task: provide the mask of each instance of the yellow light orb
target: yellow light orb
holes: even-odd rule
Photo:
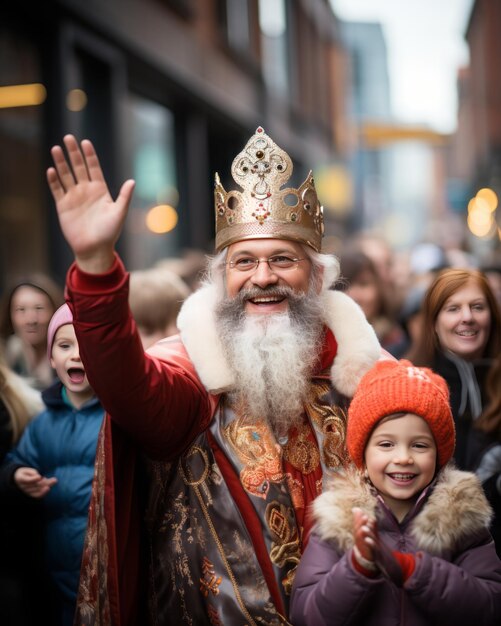
[[[165,204],[153,206],[147,213],[146,218],[146,227],[152,232],[158,234],[163,234],[171,231],[176,227],[178,220],[178,215],[176,211],[172,206]]]
[[[477,192],[476,197],[484,200],[487,204],[491,212],[495,211],[498,205],[498,199],[496,193],[492,189],[488,188],[482,188]]]
[[[470,230],[475,236],[480,237],[487,237],[490,233],[493,224],[493,220],[491,214],[483,211],[472,211],[468,216],[467,220],[468,226]]]

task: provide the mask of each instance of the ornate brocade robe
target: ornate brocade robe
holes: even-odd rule
[[[212,320],[200,321],[200,315],[212,311],[210,287],[189,297],[178,320],[183,346],[175,348],[187,352],[200,379],[213,398],[213,419],[176,461],[148,460],[109,417],[100,436],[78,603],[76,623],[80,625],[151,624],[274,625],[287,624],[288,597],[303,545],[306,507],[321,491],[322,477],[344,463],[345,409],[360,377],[380,356],[380,346],[358,307],[342,293],[329,292],[324,295],[331,300],[333,313],[326,322],[332,350],[323,360],[323,369],[313,378],[302,425],[289,433],[288,441],[280,447],[264,423],[249,426],[227,403],[225,391],[231,389],[232,375],[225,363]],[[157,359],[178,340],[174,338],[160,343],[151,352]],[[194,326],[204,329],[203,340],[188,330]],[[211,360],[207,362],[207,344],[210,348]]]

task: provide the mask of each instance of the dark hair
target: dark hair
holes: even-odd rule
[[[378,310],[378,315],[390,318],[393,318],[393,314],[389,299],[386,292],[386,288],[375,264],[370,257],[363,252],[357,249],[346,251],[339,258],[341,274],[340,277],[335,285],[335,289],[339,291],[346,291],[358,278],[364,272],[369,272],[374,279],[379,297]]]

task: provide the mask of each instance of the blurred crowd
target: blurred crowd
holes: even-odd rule
[[[85,374],[72,324],[71,312],[64,303],[63,290],[50,276],[35,273],[15,279],[1,294],[0,327],[0,493],[2,508],[0,540],[0,621],[1,625],[72,624],[98,435],[104,411]],[[434,244],[420,244],[407,253],[395,252],[381,236],[361,234],[346,241],[341,250],[326,250],[339,256],[341,276],[332,289],[344,291],[360,306],[384,349],[395,358],[407,358],[416,365],[430,367],[445,378],[449,386],[457,440],[454,460],[458,468],[476,472],[494,509],[492,532],[501,556],[501,266],[480,266],[471,256],[459,251],[447,251]],[[130,306],[145,350],[158,341],[177,333],[176,319],[184,299],[203,282],[206,257],[203,252],[189,251],[182,258],[164,259],[151,268],[130,272]]]

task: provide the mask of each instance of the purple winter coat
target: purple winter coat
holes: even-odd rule
[[[291,600],[290,621],[295,626],[346,626],[350,625],[365,626],[470,626],[474,624],[489,626],[501,626],[501,563],[496,554],[494,544],[488,531],[491,511],[477,477],[449,466],[440,471],[434,483],[423,493],[413,509],[400,524],[378,496],[374,494],[359,472],[351,471],[333,478],[331,487],[314,501],[315,527],[297,570]],[[356,571],[352,564],[353,531],[352,510],[355,506],[377,517],[380,537],[391,550],[417,553],[415,570],[401,588],[381,574],[371,579]]]

